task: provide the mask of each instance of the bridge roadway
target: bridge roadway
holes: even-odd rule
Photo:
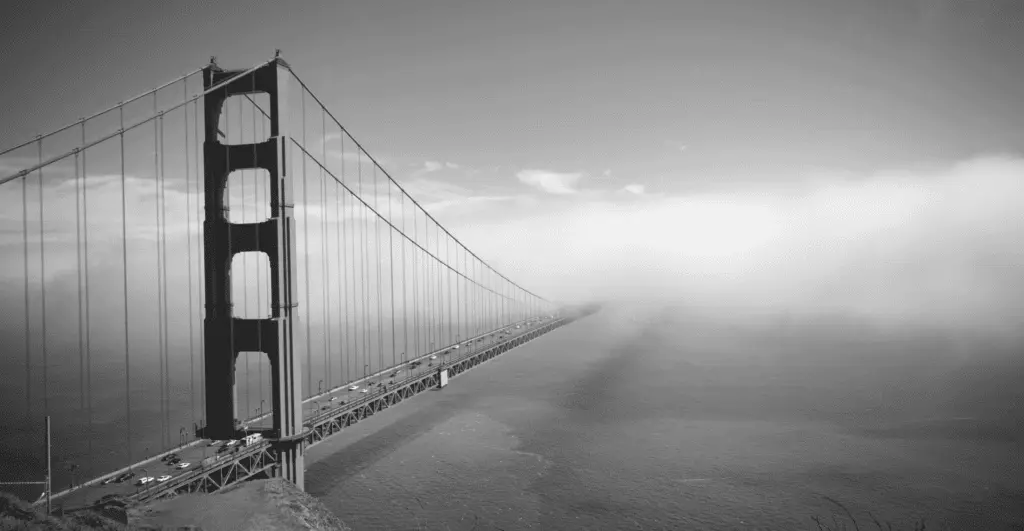
[[[402,364],[332,389],[304,400],[305,443],[308,447],[339,431],[344,427],[428,389],[439,387],[440,369],[447,369],[451,377],[525,342],[574,320],[575,316],[519,323],[463,341],[456,350],[452,345],[410,360]],[[241,441],[226,451],[217,452],[226,441],[198,439],[96,478],[52,496],[56,506],[67,511],[98,506],[110,498],[143,501],[176,492],[209,492],[273,469],[276,465],[271,443],[265,440],[245,447]],[[270,429],[270,413],[243,422],[249,433]],[[190,466],[180,471],[160,459],[173,453]],[[157,478],[165,475],[171,476],[170,480],[139,486],[137,481],[143,477]],[[104,481],[130,471],[136,476],[121,483],[115,481],[105,485]],[[421,365],[411,367],[417,360]]]

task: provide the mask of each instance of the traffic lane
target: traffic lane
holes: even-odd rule
[[[427,357],[420,357],[421,364],[411,368],[408,363],[397,369],[373,379],[359,381],[357,390],[349,390],[347,386],[336,389],[319,399],[305,404],[304,412],[307,417],[323,411],[323,406],[340,407],[342,399],[347,405],[358,399],[383,392],[383,387],[378,383],[397,382],[413,377],[420,377],[436,370],[442,363],[449,363],[472,355],[503,341],[507,341],[530,331],[533,326],[524,326],[520,329],[504,334],[496,332],[483,337],[484,341],[474,341],[460,344],[460,349],[450,348],[438,355],[437,359],[431,360]],[[190,462],[189,468],[180,470],[158,458],[153,458],[139,463],[133,467],[134,477],[121,483],[97,484],[71,492],[58,499],[58,506],[77,507],[93,504],[108,495],[126,496],[135,494],[154,486],[156,482],[145,485],[136,485],[141,477],[157,478],[163,475],[170,475],[172,479],[192,473],[202,460],[212,456],[229,457],[232,452],[216,452],[226,441],[204,440],[196,445],[176,451],[182,462]],[[260,425],[250,424],[250,428],[262,427],[262,421]],[[370,393],[362,393],[362,389],[367,389],[369,384]],[[264,416],[260,421],[266,420],[270,416]],[[338,397],[331,403],[330,397]]]
[[[126,496],[135,494],[153,486],[155,482],[147,486],[136,485],[140,478],[145,477],[157,478],[164,475],[170,475],[171,479],[190,473],[205,458],[215,454],[217,448],[209,446],[210,441],[205,440],[193,446],[174,452],[181,458],[181,462],[189,462],[191,466],[182,470],[178,470],[158,458],[151,459],[137,464],[132,467],[133,477],[121,483],[113,482],[106,485],[98,484],[82,488],[69,493],[58,500],[58,506],[77,507],[93,504],[108,495]]]
[[[483,337],[483,341],[463,342],[458,350],[452,347],[439,354],[433,355],[435,359],[429,357],[420,357],[421,363],[415,367],[409,367],[411,362],[380,376],[358,381],[350,385],[332,390],[304,405],[304,418],[308,419],[318,414],[347,405],[364,398],[376,396],[385,392],[384,385],[391,386],[411,378],[424,376],[436,370],[441,366],[476,354],[498,343],[526,333],[529,329],[522,329],[519,333],[502,336],[496,333]],[[357,389],[348,389],[355,385]]]

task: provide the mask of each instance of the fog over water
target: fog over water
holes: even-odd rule
[[[674,197],[641,197],[627,205],[594,199],[514,224],[464,227],[487,253],[503,249],[513,276],[559,297],[606,300],[604,310],[455,380],[450,388],[354,429],[352,434],[312,451],[309,489],[356,527],[599,529],[814,529],[810,516],[829,517],[837,508],[824,498],[840,500],[867,526],[873,516],[906,526],[921,517],[937,529],[1016,529],[1024,523],[1021,448],[1024,441],[1024,339],[1021,301],[1024,161],[1002,156],[973,159],[950,167],[851,175],[813,175],[784,184],[719,187]]]

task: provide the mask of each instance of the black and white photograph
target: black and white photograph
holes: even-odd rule
[[[192,530],[501,531],[525,530],[1024,531],[1024,0],[228,0],[102,1],[7,0],[0,16],[0,531]]]

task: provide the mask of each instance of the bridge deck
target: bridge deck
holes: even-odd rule
[[[468,340],[463,348],[453,351],[451,346],[422,356],[398,367],[394,367],[304,400],[304,420],[308,429],[305,436],[305,447],[312,446],[350,425],[426,390],[438,387],[440,369],[446,369],[452,377],[540,335],[571,322],[573,318],[561,318],[528,325],[510,325],[508,334],[502,337],[498,331]],[[277,466],[270,442],[262,441],[246,446],[240,442],[227,451],[217,452],[224,442],[200,439],[91,480],[73,489],[54,494],[53,499],[67,510],[96,506],[109,497],[140,501],[183,492],[211,492],[228,485],[264,473],[273,474]],[[174,453],[191,466],[183,470],[178,470],[160,460],[169,453]],[[248,421],[249,430],[269,429],[269,414]],[[121,483],[114,482],[104,485],[102,481],[130,470],[137,475],[131,479]],[[136,484],[140,477],[159,477],[165,475],[172,476],[168,481],[140,486]],[[409,367],[412,361],[423,362],[417,368]],[[348,390],[353,385],[360,386],[355,390]]]

